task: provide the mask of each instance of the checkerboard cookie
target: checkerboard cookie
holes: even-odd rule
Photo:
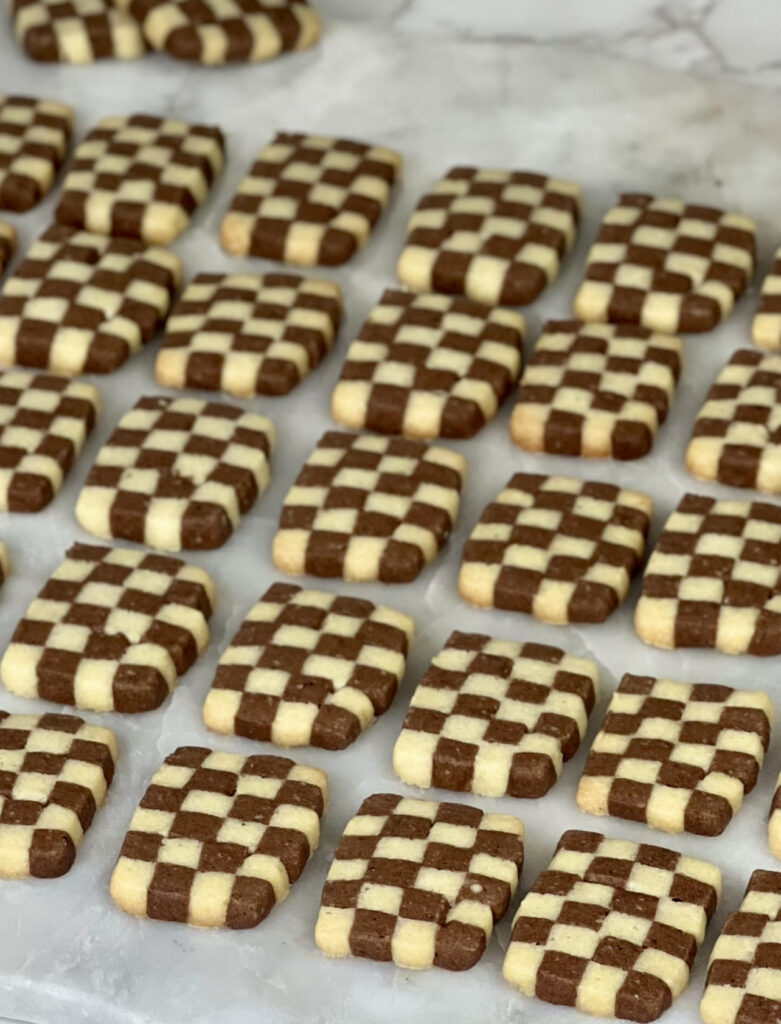
[[[541,797],[555,784],[564,762],[576,754],[596,698],[598,671],[595,663],[543,644],[510,642],[479,634],[454,631],[433,660],[415,692],[393,753],[394,772],[406,783],[424,788],[435,787],[493,797]]]
[[[773,350],[781,350],[781,246],[776,252],[770,269],[762,284],[758,307],[752,322],[752,342],[762,349]]]
[[[656,846],[611,839],[597,833],[571,830],[564,833],[548,869],[540,875],[516,913],[503,970],[506,981],[526,994],[554,1004],[575,1007],[585,1013],[642,1022],[655,1021],[686,988],[693,961],[721,894],[722,875],[712,864]]]
[[[85,530],[99,538],[123,538],[166,551],[215,548],[223,545],[269,482],[269,460],[275,437],[274,425],[266,417],[228,405],[187,398],[143,397],[120,420],[109,440],[99,452],[76,504],[76,517]]]
[[[167,248],[147,247],[134,239],[116,239],[54,224],[34,243],[13,275],[7,280],[0,295],[0,364],[23,365],[69,375],[113,372],[153,337],[168,310],[182,270],[179,257]]]
[[[705,991],[699,1007],[704,1024],[770,1024],[781,1019],[781,950],[778,939],[781,916],[781,873],[757,869],[752,873],[739,910],[729,915],[711,953]]]
[[[577,792],[577,803],[586,812],[629,819],[672,833],[686,832],[709,836],[721,834],[740,808],[745,794],[754,790],[769,742],[774,709],[764,692],[735,690],[721,685],[684,683],[626,673],[611,700],[606,717],[589,754]]]
[[[10,574],[11,570],[10,560],[7,545],[2,541],[0,541],[0,586]]]
[[[16,232],[12,225],[0,220],[0,276],[2,276],[12,257],[16,246]]]
[[[194,61],[211,66],[240,61],[265,61],[288,51],[303,50],[313,46],[320,36],[320,18],[306,0],[205,0],[197,5],[181,0],[122,0],[118,5],[128,10],[141,25],[145,38],[152,48],[159,51],[163,50],[176,59]]]
[[[407,226],[407,239],[396,270],[400,281],[415,290],[459,294],[489,305],[525,305],[533,301],[557,275],[563,258],[571,248],[576,238],[581,197],[579,184],[531,172],[455,167],[427,194],[422,197]]]
[[[73,126],[73,111],[71,107],[58,101],[18,95],[0,95],[0,208],[21,213],[35,206],[50,190],[65,155]]]
[[[768,823],[768,840],[771,851],[776,858],[781,860],[781,775],[779,775],[773,797],[770,812]]]
[[[272,550],[275,566],[285,572],[360,581],[412,582],[442,549],[457,518],[467,465],[463,456],[448,449],[411,440],[329,431],[322,436],[285,498]]]
[[[18,43],[30,58],[36,61],[83,65],[105,58],[129,60],[141,57],[146,49],[140,27],[133,17],[115,7],[111,0],[10,0],[9,6],[15,35]]]
[[[286,274],[199,274],[186,288],[167,321],[165,336],[155,364],[157,382],[168,387],[221,390],[242,398],[289,393],[311,370],[315,369],[331,348],[341,317],[342,299],[340,287],[332,282]]]
[[[371,313],[348,350],[346,360],[332,397],[332,416],[338,423],[351,428],[423,438],[469,438],[493,418],[520,372],[525,324],[522,316],[509,310],[491,308],[460,297],[412,293],[388,289]]]
[[[243,180],[221,225],[221,243],[228,253],[242,256],[251,255],[305,266],[343,264],[365,245],[389,199],[391,189],[401,173],[402,161],[400,154],[386,147],[322,136],[280,132],[258,155],[247,176]]]
[[[599,234],[588,255],[585,278],[575,298],[575,315],[583,320],[641,324],[649,329],[668,333],[709,331],[731,314],[734,305],[747,286],[755,267],[756,225],[750,218],[718,209],[642,194],[624,194],[605,216]]]
[[[332,750],[346,748],[391,705],[405,670],[407,654],[414,634],[414,620],[406,614],[369,601],[275,582],[251,609],[222,657],[202,712],[207,727],[223,734],[235,734],[284,746],[310,745]]]
[[[781,354],[772,353],[766,354],[743,348],[734,353],[707,394],[706,400],[698,414],[686,455],[686,464],[690,473],[698,479],[713,480],[729,486],[753,488],[773,495],[781,492]]]
[[[781,545],[781,508],[770,503],[716,499],[687,493],[669,518],[646,567],[642,592],[635,614],[636,633],[647,643],[664,648],[714,648],[725,653],[767,656],[781,653],[781,569],[778,552]]]
[[[0,374],[0,510],[15,512],[37,512],[49,504],[58,491],[94,426],[100,407],[99,393],[92,385],[51,375],[12,370]]]
[[[487,506],[464,547],[458,585],[461,596],[474,605],[525,612],[548,623],[604,622],[626,597],[631,577],[643,557],[653,503],[647,495],[611,485],[562,476],[516,473],[495,500]]]
[[[64,561],[50,577],[17,626],[0,664],[0,678],[9,691],[27,698],[40,698],[97,711],[141,712],[159,707],[210,641],[208,622],[215,604],[215,587],[207,572],[176,559],[123,548],[110,548],[76,543],[68,550]]]
[[[379,961],[391,961],[403,968],[424,969],[436,966],[453,971],[470,969],[481,958],[496,923],[502,918],[517,886],[524,855],[524,823],[510,815],[487,813],[467,805],[406,798],[391,794],[379,794],[365,798],[356,816],[347,823],[326,880],[315,930],[315,942],[330,957],[356,956]]]
[[[545,326],[523,375],[510,426],[511,439],[520,447],[530,451],[594,458],[636,459],[649,453],[658,429],[667,416],[681,370],[683,350],[680,338],[654,333],[637,325],[585,324],[578,321],[549,321]]]
[[[117,906],[131,915],[204,927],[251,928],[263,921],[276,904],[284,900],[319,843],[320,823],[327,801],[327,775],[318,768],[297,764],[287,758],[263,755],[245,756],[197,747],[181,747],[168,756],[151,781],[134,814],[110,882],[110,893]]]
[[[172,241],[187,227],[194,212],[205,200],[224,163],[224,138],[219,128],[142,114],[130,116],[112,116],[102,119],[78,146],[66,171],[61,198],[54,217],[59,223],[103,234],[136,238],[155,244],[166,244]]]
[[[0,878],[50,878],[62,876],[70,870],[84,834],[91,825],[95,812],[103,803],[112,780],[117,757],[117,740],[112,730],[91,725],[76,716],[55,714],[13,714],[0,710]]]

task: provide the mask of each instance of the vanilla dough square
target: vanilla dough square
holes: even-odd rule
[[[134,60],[144,55],[146,48],[140,27],[135,20],[108,0],[10,0],[9,5],[15,39],[28,57],[39,62],[83,65],[107,58],[126,60]]]
[[[49,192],[65,156],[73,127],[73,111],[71,107],[58,101],[18,95],[0,95],[0,208],[17,212],[25,212],[39,203]]]

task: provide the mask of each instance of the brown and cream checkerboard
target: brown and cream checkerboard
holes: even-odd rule
[[[549,321],[544,327],[531,360],[524,372],[510,426],[512,440],[525,450],[575,456],[635,459],[648,454],[658,429],[667,416],[681,370],[683,347],[679,338],[655,333],[637,325],[585,324],[578,321]]]
[[[690,969],[721,894],[721,871],[709,863],[656,846],[611,839],[597,833],[571,830],[563,834],[549,868],[541,874],[518,908],[504,965],[504,979],[528,996],[600,1016],[647,1022],[657,1019],[687,987]]]
[[[224,140],[219,128],[141,114],[130,116],[113,116],[102,119],[77,147],[65,175],[62,194],[55,215],[59,223],[103,234],[139,238],[149,243],[164,244],[171,242],[187,227],[194,212],[205,200],[224,163]]]
[[[241,735],[286,746],[312,745],[328,749],[342,749],[350,744],[392,704],[405,669],[407,653],[414,634],[414,619],[403,613],[369,601],[276,582],[251,609],[221,659],[203,710],[205,724],[216,732]]]
[[[103,58],[124,59],[136,59],[144,54],[145,46],[140,27],[136,21],[126,13],[116,8],[112,0],[8,0],[16,39],[29,57],[38,61],[71,64],[87,64]]]
[[[76,504],[76,517],[85,530],[100,538],[123,538],[166,551],[219,548],[226,541],[269,482],[269,461],[275,438],[274,426],[268,418],[228,405],[187,398],[143,397],[120,420],[117,427],[98,454]]]
[[[686,494],[668,520],[646,567],[642,593],[635,612],[635,625],[639,636],[647,643],[664,648],[715,648],[725,653],[767,656],[781,653],[781,507],[763,502],[736,501]]]
[[[16,246],[16,232],[12,225],[4,221],[0,220],[0,277],[2,276],[12,257]]]
[[[495,500],[487,506],[464,547],[458,585],[461,596],[474,605],[525,612],[549,623],[605,621],[626,596],[632,575],[642,559],[653,504],[647,495],[611,485],[562,476],[516,473]]]
[[[752,339],[755,345],[763,349],[774,350],[781,349],[781,246],[775,253],[772,265],[763,282],[757,310],[752,323]]]
[[[332,282],[286,274],[199,274],[186,288],[167,321],[165,337],[154,367],[159,384],[170,387],[221,390],[245,399],[259,394],[278,395],[289,393],[311,370],[315,369],[331,348],[341,317],[342,299],[340,287]]]
[[[0,208],[20,212],[28,210],[37,204],[51,189],[57,172],[65,156],[73,125],[73,109],[61,102],[16,95],[0,95]]]
[[[39,715],[13,714],[0,710],[0,878],[58,877],[69,871],[75,859],[77,849],[97,810],[103,803],[113,776],[117,755],[117,740],[112,730],[87,724],[83,719],[70,715],[48,714]]]
[[[356,956],[381,961],[392,961],[400,967],[422,969],[437,966],[450,970],[470,969],[482,956],[496,923],[503,916],[517,886],[524,855],[524,828],[521,820],[508,815],[488,813],[467,805],[406,798],[391,794],[377,794],[364,800],[356,816],[347,823],[326,880],[315,931],[315,942],[326,955],[334,957]]]
[[[158,707],[207,646],[209,639],[209,621],[215,601],[215,587],[207,572],[178,559],[122,548],[107,548],[77,543],[70,548],[65,558],[24,614],[0,663],[0,677],[8,690],[26,698],[39,698],[99,711],[141,712]]]
[[[752,874],[739,909],[728,917],[711,953],[705,991],[699,1007],[704,1024],[771,1024],[781,1019],[781,946],[778,941],[781,930],[781,873],[757,869]]]
[[[623,677],[610,702],[607,714],[589,755],[577,793],[578,806],[591,813],[642,821],[655,828],[674,833],[685,831],[699,835],[720,835],[755,785],[769,744],[773,710],[769,697],[764,692],[736,690],[721,685],[684,683],[627,673]]]
[[[642,194],[623,194],[618,204],[608,211],[587,260],[585,278],[575,298],[575,314],[583,320],[634,323],[666,333],[710,331],[728,316],[754,272],[756,225],[750,218],[718,209]]]
[[[520,372],[525,324],[522,316],[509,310],[493,308],[459,297],[386,290],[349,348],[341,376],[332,396],[332,415],[337,422],[351,428],[423,438],[468,438],[493,418]]]
[[[420,201],[407,226],[407,239],[397,267],[399,280],[415,290],[461,294],[485,304],[525,305],[533,301],[557,275],[562,260],[576,239],[581,196],[580,187],[572,182],[528,172],[455,167]]]
[[[424,788],[435,787],[493,797],[541,797],[555,784],[564,762],[576,754],[596,698],[598,671],[595,663],[543,644],[512,642],[478,634],[455,631],[435,657],[416,690],[393,753],[394,771],[405,783]]]
[[[768,825],[768,840],[771,851],[776,858],[781,860],[781,775],[779,775],[771,804]]]
[[[327,775],[319,769],[297,764],[287,758],[263,755],[244,756],[196,747],[181,747],[167,757],[151,781],[131,821],[110,884],[112,898],[121,909],[136,916],[206,927],[251,928],[260,923],[298,880],[319,841],[321,820],[327,800]]]
[[[410,582],[438,555],[456,521],[466,469],[466,459],[449,449],[417,441],[331,431],[324,434],[302,468],[285,499],[273,545],[273,558],[276,566],[287,573],[342,578],[354,581]]]
[[[400,154],[385,147],[329,137],[281,132],[260,153],[241,184],[221,227],[221,242],[226,251],[235,255],[250,255],[302,265],[337,265],[346,262],[366,243],[389,199],[391,189],[401,173],[402,161]]]

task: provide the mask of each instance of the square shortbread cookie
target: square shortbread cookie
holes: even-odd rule
[[[729,486],[751,488],[771,494],[781,494],[781,354],[742,349],[734,353],[713,384],[697,417],[686,454],[686,465],[691,474],[699,479],[716,481]]]
[[[407,239],[396,270],[400,281],[415,290],[460,294],[489,305],[525,305],[533,301],[558,274],[562,259],[573,246],[577,232],[581,194],[579,184],[531,172],[455,167],[427,194],[422,197],[407,226]]]
[[[289,274],[199,274],[186,288],[171,312],[155,367],[157,382],[168,387],[219,390],[244,398],[287,394],[312,370],[316,368],[330,349],[341,319],[342,291],[336,283]]]
[[[276,582],[251,609],[221,659],[203,710],[205,725],[217,732],[244,736],[285,746],[311,745],[331,750],[346,748],[391,705],[403,676],[409,647],[414,634],[414,619],[403,613],[369,601]]]
[[[705,206],[687,204],[681,200],[656,198],[645,194],[623,194],[618,204],[607,212],[595,242],[588,255],[585,278],[575,298],[574,311],[581,320],[640,324],[650,329],[669,333],[710,331],[728,316],[753,275],[756,244],[756,224],[748,217]]]
[[[308,49],[319,39],[321,28],[319,16],[305,0],[202,0],[197,5],[185,0],[117,0],[118,5],[129,12],[140,24],[146,40],[153,49],[166,52],[175,59],[195,61],[211,66],[240,61],[265,61],[285,52]]]
[[[596,699],[598,672],[595,662],[568,654],[557,648],[536,643],[517,643],[478,634],[455,631],[434,659],[414,693],[393,754],[394,772],[408,784],[424,788],[435,787],[493,797],[541,797],[555,784],[564,762],[576,754]]]
[[[419,441],[328,431],[321,437],[285,498],[273,547],[274,564],[285,573],[341,578],[353,581],[411,582],[441,551],[457,519],[467,462],[460,454],[439,446],[429,446]]]
[[[643,557],[653,503],[648,495],[610,485],[569,477],[516,473],[495,500],[487,506],[464,547],[458,585],[461,596],[474,605],[527,612],[544,622],[604,622],[625,598],[633,573]]]
[[[0,374],[0,510],[15,512],[36,512],[48,505],[57,493],[94,426],[100,407],[99,393],[92,385],[50,375],[12,370]]]
[[[505,979],[525,995],[599,1016],[645,1022],[656,1020],[686,988],[693,961],[721,894],[722,878],[720,870],[712,864],[661,847],[608,838],[595,832],[571,830],[564,833],[548,869],[540,875],[516,912],[503,970]]]
[[[133,17],[115,7],[111,0],[10,0],[9,5],[16,40],[32,60],[81,65],[107,58],[127,60],[141,57],[146,49],[140,27]]]
[[[53,224],[31,247],[14,274],[7,280],[0,294],[0,363],[24,365],[68,375],[113,372],[153,337],[168,310],[182,270],[178,255],[165,248],[147,247],[133,239],[115,239]]]
[[[71,107],[58,101],[18,95],[0,95],[0,208],[20,212],[27,211],[38,203],[50,190],[65,156],[73,125],[73,111]]]
[[[224,138],[219,128],[142,114],[130,116],[114,116],[103,118],[77,147],[65,175],[62,194],[54,216],[59,223],[103,234],[139,238],[149,243],[164,244],[171,242],[187,227],[194,212],[206,199],[224,164]]]
[[[493,418],[520,372],[525,322],[520,315],[509,310],[491,308],[464,298],[386,290],[348,350],[346,360],[332,397],[332,416],[338,423],[351,428],[423,438],[469,438]]]
[[[153,777],[132,818],[109,887],[116,906],[135,916],[205,927],[250,928],[262,922],[276,904],[285,899],[319,843],[320,823],[327,801],[327,777],[324,771],[277,756],[255,755],[247,757],[196,747],[180,747],[168,757]]]
[[[307,266],[343,264],[365,245],[389,199],[391,189],[401,173],[402,159],[399,153],[385,147],[328,137],[281,131],[258,155],[248,175],[243,179],[221,226],[221,241],[225,250],[234,255],[250,255]]]
[[[524,825],[517,817],[485,812],[467,805],[406,798],[391,794],[377,794],[364,800],[356,816],[347,823],[325,883],[315,931],[315,943],[330,957],[357,956],[418,970],[436,966],[455,971],[471,968],[481,958],[496,923],[502,918],[516,889],[524,856]]]
[[[776,252],[770,269],[762,284],[758,307],[752,323],[752,342],[762,349],[775,350],[781,349],[781,246]]]
[[[586,812],[629,819],[672,833],[686,832],[710,836],[721,834],[741,806],[744,796],[753,790],[769,744],[774,708],[764,692],[736,690],[720,685],[685,683],[626,673],[612,697],[607,714],[589,754],[577,792],[577,803]]]
[[[725,653],[767,656],[781,653],[781,507],[762,502],[724,500],[686,494],[669,518],[646,567],[642,592],[635,614],[636,633],[647,643],[664,648],[714,648]]]
[[[224,544],[269,481],[269,460],[276,436],[269,418],[228,405],[187,398],[143,397],[122,417],[104,447],[100,450],[79,497],[75,515],[85,530],[100,538],[123,538],[166,551],[216,548]]]
[[[205,571],[178,559],[122,548],[108,548],[76,543],[66,554],[65,560],[50,577],[17,626],[0,664],[0,678],[9,691],[27,698],[40,698],[97,711],[139,712],[157,708],[177,685],[178,677],[189,669],[209,642],[209,621],[215,602],[215,584]]]
[[[16,232],[13,226],[4,221],[0,220],[0,277],[2,276],[12,257],[16,246]]]
[[[728,917],[711,953],[705,991],[699,1007],[704,1024],[773,1024],[781,1018],[781,946],[778,941],[781,928],[781,873],[757,869],[753,872],[747,886],[740,908]]]
[[[545,326],[523,375],[510,426],[511,439],[520,447],[530,451],[594,458],[611,456],[618,459],[636,459],[649,453],[658,429],[667,416],[681,370],[683,347],[678,337],[654,333],[635,325],[585,324],[578,321],[549,321]]]
[[[62,876],[71,869],[84,834],[91,825],[95,812],[103,803],[112,779],[117,758],[117,740],[112,730],[91,725],[76,716],[55,714],[10,714],[0,709],[0,878],[50,878]]]

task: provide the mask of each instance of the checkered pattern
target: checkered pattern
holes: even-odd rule
[[[502,918],[517,886],[524,855],[524,827],[520,819],[507,815],[486,813],[466,805],[405,798],[390,794],[377,794],[364,800],[356,817],[348,822],[326,879],[314,939],[326,956],[358,956],[418,969],[436,966],[451,970],[467,970],[481,958],[496,923]]]
[[[557,275],[564,255],[570,250],[576,238],[581,197],[580,187],[572,182],[528,172],[455,167],[427,194],[422,197],[408,224],[406,243],[396,270],[400,281],[417,291],[432,291],[463,295],[486,304],[526,305],[534,300]]]
[[[115,239],[54,224],[31,247],[14,275],[7,280],[0,296],[0,363],[26,365],[68,375],[112,372],[154,336],[158,326],[167,313],[181,274],[180,260],[171,250],[147,246],[130,239]]]
[[[391,706],[405,669],[407,653],[414,633],[414,620],[404,613],[363,600],[275,582],[250,611],[222,657],[203,709],[205,725],[219,733],[236,734],[285,746],[312,745],[329,749],[344,749]]]
[[[741,806],[745,794],[753,791],[769,743],[773,709],[767,694],[757,691],[740,691],[719,685],[682,683],[664,679],[626,674],[612,697],[605,720],[588,757],[577,794],[578,806],[591,813],[643,821],[652,827],[674,833],[685,831],[699,835],[720,835]]]
[[[308,459],[285,498],[273,547],[275,566],[286,572],[359,581],[408,582],[416,578],[441,550],[457,518],[466,468],[464,457],[448,449],[415,441],[326,431]]]
[[[662,648],[715,648],[725,653],[767,656],[781,653],[781,567],[778,554],[781,543],[781,507],[761,502],[722,500],[686,494],[668,520],[646,567],[642,593],[635,612],[635,625],[641,640]]]
[[[73,125],[73,109],[64,103],[24,96],[0,95],[0,208],[23,212],[35,206],[51,189],[57,172],[65,156]]]
[[[99,394],[93,386],[59,377],[14,370],[0,373],[0,510],[16,512],[35,512],[45,507],[54,497],[92,430],[100,407]]]
[[[776,858],[781,860],[781,775],[779,775],[773,797],[770,812],[768,824],[768,840],[771,851]]]
[[[683,349],[678,337],[656,334],[636,325],[583,324],[577,321],[548,321],[538,341],[533,356],[524,373],[510,426],[511,438],[525,450],[586,457],[640,458],[649,452],[658,429],[667,416],[681,369]]]
[[[503,969],[505,979],[528,996],[601,1016],[649,1022],[658,1018],[685,989],[696,953],[721,894],[721,871],[709,863],[655,846],[610,839],[596,833],[571,830],[563,834],[549,868],[543,872],[522,902],[515,918]]]
[[[125,59],[137,59],[145,53],[145,46],[140,27],[132,17],[115,7],[111,0],[9,0],[9,6],[17,42],[34,61],[84,65],[104,58]]]
[[[117,740],[111,730],[87,724],[80,718],[68,715],[48,714],[39,715],[13,714],[0,710],[0,878],[53,878],[67,873],[75,860],[76,851],[97,810],[103,803],[114,772],[117,756]]]
[[[541,797],[555,784],[565,760],[569,760],[578,749],[596,698],[598,671],[594,661],[569,655],[557,648],[535,643],[516,643],[482,635],[455,631],[434,659],[416,690],[393,753],[394,772],[405,782],[422,788],[435,787],[493,797]]]
[[[66,557],[25,612],[0,663],[0,677],[8,690],[26,698],[40,698],[98,711],[139,712],[158,707],[207,646],[209,638],[208,622],[215,602],[215,587],[207,572],[176,559],[122,548],[106,548],[77,543],[66,553]]]
[[[342,302],[341,291],[337,283],[285,274],[236,274],[230,275],[200,274],[188,285],[167,322],[165,338],[155,363],[158,383],[170,387],[221,390],[245,399],[261,394],[279,395],[288,393],[317,366],[330,349],[340,321]]]
[[[171,242],[187,227],[196,208],[204,202],[224,164],[224,139],[219,128],[139,114],[129,117],[115,116],[103,118],[77,147],[65,176],[62,195],[55,214],[58,223],[101,233],[142,239],[148,243],[163,244]]]
[[[16,246],[16,232],[12,225],[0,220],[0,276],[2,276],[12,257]]]
[[[327,775],[322,771],[281,757],[258,755],[248,757],[196,747],[179,747],[154,775],[133,817],[110,882],[111,897],[121,909],[136,916],[206,927],[252,928],[261,922],[297,881],[319,841],[320,822],[327,800]]]
[[[631,577],[643,556],[653,502],[647,495],[609,485],[569,477],[516,473],[492,504],[488,505],[464,547],[458,585],[460,594],[473,605],[525,612],[550,623],[605,621],[626,596]]]
[[[400,175],[402,160],[398,153],[385,147],[328,137],[282,132],[261,152],[243,181],[221,226],[221,242],[226,251],[235,255],[250,255],[302,265],[337,265],[346,262],[365,244],[389,199],[391,187]]]
[[[223,545],[269,481],[269,460],[275,437],[273,424],[266,417],[232,406],[185,398],[145,397],[123,416],[105,446],[100,450],[76,505],[76,517],[85,530],[100,538],[124,538],[162,550],[209,549]]]
[[[740,909],[729,916],[711,954],[706,986],[700,1009],[704,1024],[769,1024],[781,1018],[781,947],[778,940],[781,923],[781,873],[757,869],[752,873]]]
[[[762,284],[758,308],[752,323],[752,339],[755,345],[761,348],[771,350],[781,350],[781,246],[776,252],[770,269]]]
[[[653,330],[671,333],[709,331],[728,316],[750,280],[755,265],[756,225],[750,218],[713,208],[642,194],[625,194],[606,214],[596,240],[589,253],[584,281],[575,298],[575,314],[583,320],[639,324]]]
[[[752,488],[772,494],[781,493],[781,354],[764,354],[748,348],[736,351],[718,376],[698,414],[686,455],[686,466],[696,478],[716,481],[730,486]]]
[[[387,290],[364,324],[356,340],[350,345],[342,373],[332,397],[332,415],[340,424],[357,429],[365,428],[382,433],[427,438],[441,437],[464,438],[473,436],[484,424],[492,419],[520,372],[525,324],[521,316],[508,310],[492,309],[466,299],[429,294],[418,295],[396,290]]]
[[[321,28],[319,17],[306,0],[204,0],[196,4],[183,0],[120,0],[119,5],[128,10],[141,25],[145,38],[153,49],[167,51],[173,58],[196,61],[211,66],[240,61],[265,61],[288,51],[308,49],[318,40]]]

